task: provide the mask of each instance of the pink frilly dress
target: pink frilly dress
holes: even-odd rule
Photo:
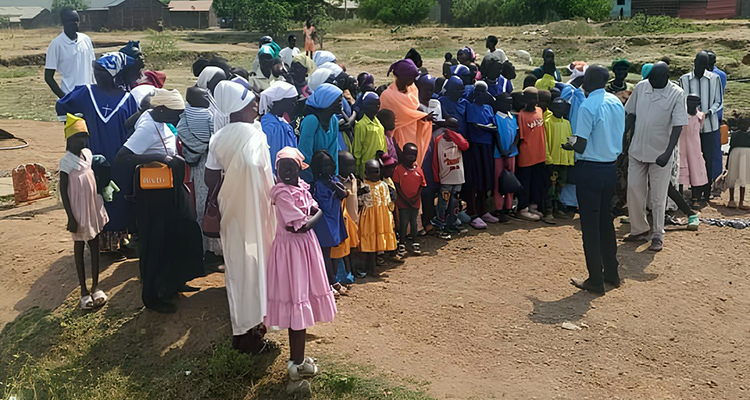
[[[276,211],[277,219],[277,232],[266,264],[267,300],[267,311],[264,321],[265,325],[277,329],[303,330],[313,326],[317,322],[332,322],[337,312],[335,299],[327,278],[322,252],[316,236],[313,230],[302,233],[288,232],[285,227],[292,226],[297,230],[309,220],[311,207],[318,207],[309,191],[309,185],[300,179],[298,187],[278,182],[271,190],[271,199]]]
[[[700,131],[703,124],[705,116],[702,112],[698,111],[696,115],[690,116],[688,124],[683,127],[679,140],[679,183],[683,185],[694,187],[699,187],[708,183],[708,178],[704,160],[701,148],[700,135]]]
[[[102,196],[97,193],[96,182],[92,166],[93,156],[91,150],[84,148],[81,152],[80,157],[68,152],[63,157],[60,162],[60,171],[69,175],[68,195],[73,216],[78,224],[78,230],[72,236],[73,241],[89,241],[97,237],[109,220],[108,215],[105,209]]]

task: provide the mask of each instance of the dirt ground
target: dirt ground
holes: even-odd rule
[[[430,394],[439,399],[750,399],[750,264],[750,236],[743,230],[702,226],[698,233],[675,228],[667,233],[664,252],[653,254],[642,246],[620,243],[619,251],[624,286],[599,297],[580,292],[567,283],[570,276],[586,276],[579,222],[575,218],[553,226],[516,221],[480,232],[473,231],[447,243],[431,237],[423,239],[426,255],[386,269],[381,279],[369,279],[352,287],[351,296],[339,300],[339,316],[334,323],[318,325],[309,331],[308,353],[328,361],[357,364],[401,382],[426,383]],[[0,328],[33,307],[53,310],[78,294],[70,237],[64,230],[65,214],[54,198],[0,211]],[[648,38],[648,45],[622,38],[559,37],[522,35],[530,27],[492,28],[506,50],[533,49],[536,55],[546,45],[560,46],[559,64],[584,57],[608,63],[616,55],[611,48],[622,47],[629,57],[647,61],[668,53],[685,66],[695,49],[710,45],[723,46],[718,59],[741,73],[747,68],[740,61],[750,46],[750,29],[739,22],[728,31]],[[218,339],[228,337],[230,330],[223,276],[215,274],[194,282],[202,291],[179,299],[177,315],[164,316],[145,311],[136,315],[136,329],[152,332],[163,357],[206,350]],[[439,70],[442,53],[462,43],[480,48],[489,28],[454,29],[414,28],[398,36],[381,29],[336,35],[328,43],[354,73],[368,68],[382,83],[388,63],[413,46],[419,46],[429,70]],[[64,150],[60,123],[0,119],[0,127],[30,141],[28,149],[0,152],[0,173],[24,162],[39,162],[54,170]],[[37,64],[27,77],[1,78],[0,116],[51,120],[55,115]],[[117,259],[105,255],[101,286],[112,298],[105,312],[141,309],[137,260]],[[53,31],[2,38],[0,45],[4,57],[37,55],[54,35]],[[232,35],[220,44],[203,43],[184,32],[179,47],[196,51],[212,49],[238,59],[246,59],[255,46]],[[168,86],[181,89],[190,84],[189,63],[168,65]],[[750,217],[714,204],[703,212],[705,217]],[[122,40],[123,33],[91,34],[95,42]],[[286,347],[286,334],[270,333],[269,337]],[[563,322],[575,323],[582,331],[562,330]],[[745,84],[729,83],[736,97]],[[628,226],[617,224],[619,238],[628,233]],[[734,100],[726,109],[742,109],[745,104]],[[144,34],[127,34],[145,40]]]

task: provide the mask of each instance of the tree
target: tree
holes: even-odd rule
[[[361,0],[359,6],[359,13],[364,19],[379,21],[390,24],[412,24],[420,22],[425,19],[436,0]]]
[[[77,11],[86,10],[89,6],[89,2],[86,0],[52,0],[51,9],[51,13],[54,15],[59,15],[60,10],[66,7],[70,8]]]

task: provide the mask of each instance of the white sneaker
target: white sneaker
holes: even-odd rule
[[[519,212],[518,213],[518,217],[522,219],[534,222],[540,221],[541,217],[539,215],[532,213],[527,207]]]
[[[309,357],[305,357],[303,363],[299,365],[295,364],[291,361],[288,362],[288,369],[290,380],[295,381],[299,381],[304,379],[308,379],[314,377],[318,372],[318,368],[313,359]]]
[[[544,214],[538,210],[538,206],[536,205],[531,205],[529,208],[529,212],[535,215],[539,216],[540,220],[543,216],[544,218]]]

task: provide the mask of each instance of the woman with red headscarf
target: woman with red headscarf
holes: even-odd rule
[[[419,75],[419,71],[413,61],[409,59],[402,59],[391,65],[387,75],[393,72],[396,80],[381,94],[381,109],[387,109],[392,111],[396,116],[394,135],[394,140],[402,146],[408,143],[414,143],[418,149],[418,156],[417,165],[421,165],[432,136],[432,125],[433,115],[422,112],[418,110],[420,104],[417,87],[413,84]]]

